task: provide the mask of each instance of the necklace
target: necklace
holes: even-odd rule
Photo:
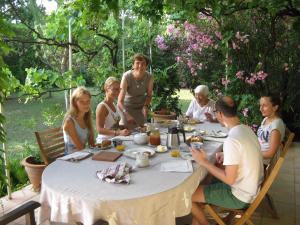
[[[145,76],[144,75],[141,79],[137,79],[132,73],[133,77],[133,79],[137,88],[139,88],[143,86],[144,84],[144,80]]]
[[[144,82],[145,81],[142,81],[138,82],[138,81],[134,79],[135,81],[136,87],[139,88],[143,86]]]

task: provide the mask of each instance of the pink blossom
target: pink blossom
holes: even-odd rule
[[[243,115],[246,117],[248,117],[249,111],[249,109],[248,108],[244,108],[242,111]]]
[[[243,74],[244,76],[244,71],[239,71],[236,73],[236,77],[239,79],[244,79]]]
[[[163,37],[159,35],[157,35],[157,38],[156,36],[155,41],[159,49],[164,50],[168,49],[168,46],[167,46]]]
[[[232,46],[234,50],[239,49],[241,48],[233,41],[232,42]]]
[[[269,75],[263,71],[260,71],[256,73],[256,79],[259,80],[263,80]]]
[[[217,38],[221,40],[222,39],[222,35],[221,32],[217,31],[215,31],[215,34]]]
[[[250,77],[249,79],[248,76],[245,80],[245,82],[251,85],[254,85],[256,80],[254,77]]]
[[[175,58],[177,63],[182,62],[182,57],[178,56]]]
[[[175,28],[173,24],[171,24],[167,26],[167,31],[169,34],[173,34]]]
[[[221,81],[222,85],[226,86],[227,85],[230,83],[230,80],[225,78],[222,78]]]
[[[249,127],[254,131],[252,132],[256,133],[257,132],[258,126],[259,125],[253,124]]]
[[[193,61],[189,59],[188,58],[187,64],[190,69],[193,67]]]

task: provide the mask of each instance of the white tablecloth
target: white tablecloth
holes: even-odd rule
[[[94,161],[89,158],[79,162],[71,162],[58,160],[48,166],[43,173],[42,182],[42,187],[40,200],[42,204],[39,217],[40,223],[45,219],[55,222],[64,222],[68,223],[77,222],[81,222],[85,225],[91,225],[98,219],[102,219],[108,221],[110,225],[158,225],[162,224],[175,225],[175,217],[180,217],[188,214],[191,209],[191,196],[197,187],[199,183],[206,175],[206,170],[194,163],[194,173],[182,173],[160,172],[160,163],[175,160],[183,160],[179,158],[172,158],[168,152],[164,153],[157,153],[154,157],[150,159],[150,167],[142,168],[137,168],[131,175],[131,181],[129,185],[123,184],[116,184],[106,183],[96,178],[96,171],[106,168],[114,163],[110,162]],[[220,143],[216,142],[209,142],[205,145],[208,151],[208,155],[212,158]],[[220,129],[220,124],[199,124],[200,129]],[[117,162],[125,161],[132,165],[136,162],[132,159],[122,156]],[[137,146],[129,141],[125,141],[126,149]]]

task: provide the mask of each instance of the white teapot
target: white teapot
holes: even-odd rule
[[[137,133],[139,134],[135,134],[133,138],[134,143],[141,145],[146,144],[148,143],[149,139],[148,135],[145,133]]]

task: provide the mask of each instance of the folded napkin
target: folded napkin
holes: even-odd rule
[[[84,151],[76,151],[76,152],[69,154],[59,158],[57,159],[68,161],[79,161],[84,159],[92,155],[92,153]]]
[[[190,160],[178,160],[180,161],[175,161],[165,162],[161,164],[161,169],[159,169],[163,172],[193,172],[193,168],[192,164]]]
[[[102,170],[96,172],[97,177],[101,180],[110,183],[125,183],[129,184],[130,180],[130,176],[129,173],[130,173],[132,169],[131,165],[130,165],[125,162],[122,163],[118,164],[117,164]]]

